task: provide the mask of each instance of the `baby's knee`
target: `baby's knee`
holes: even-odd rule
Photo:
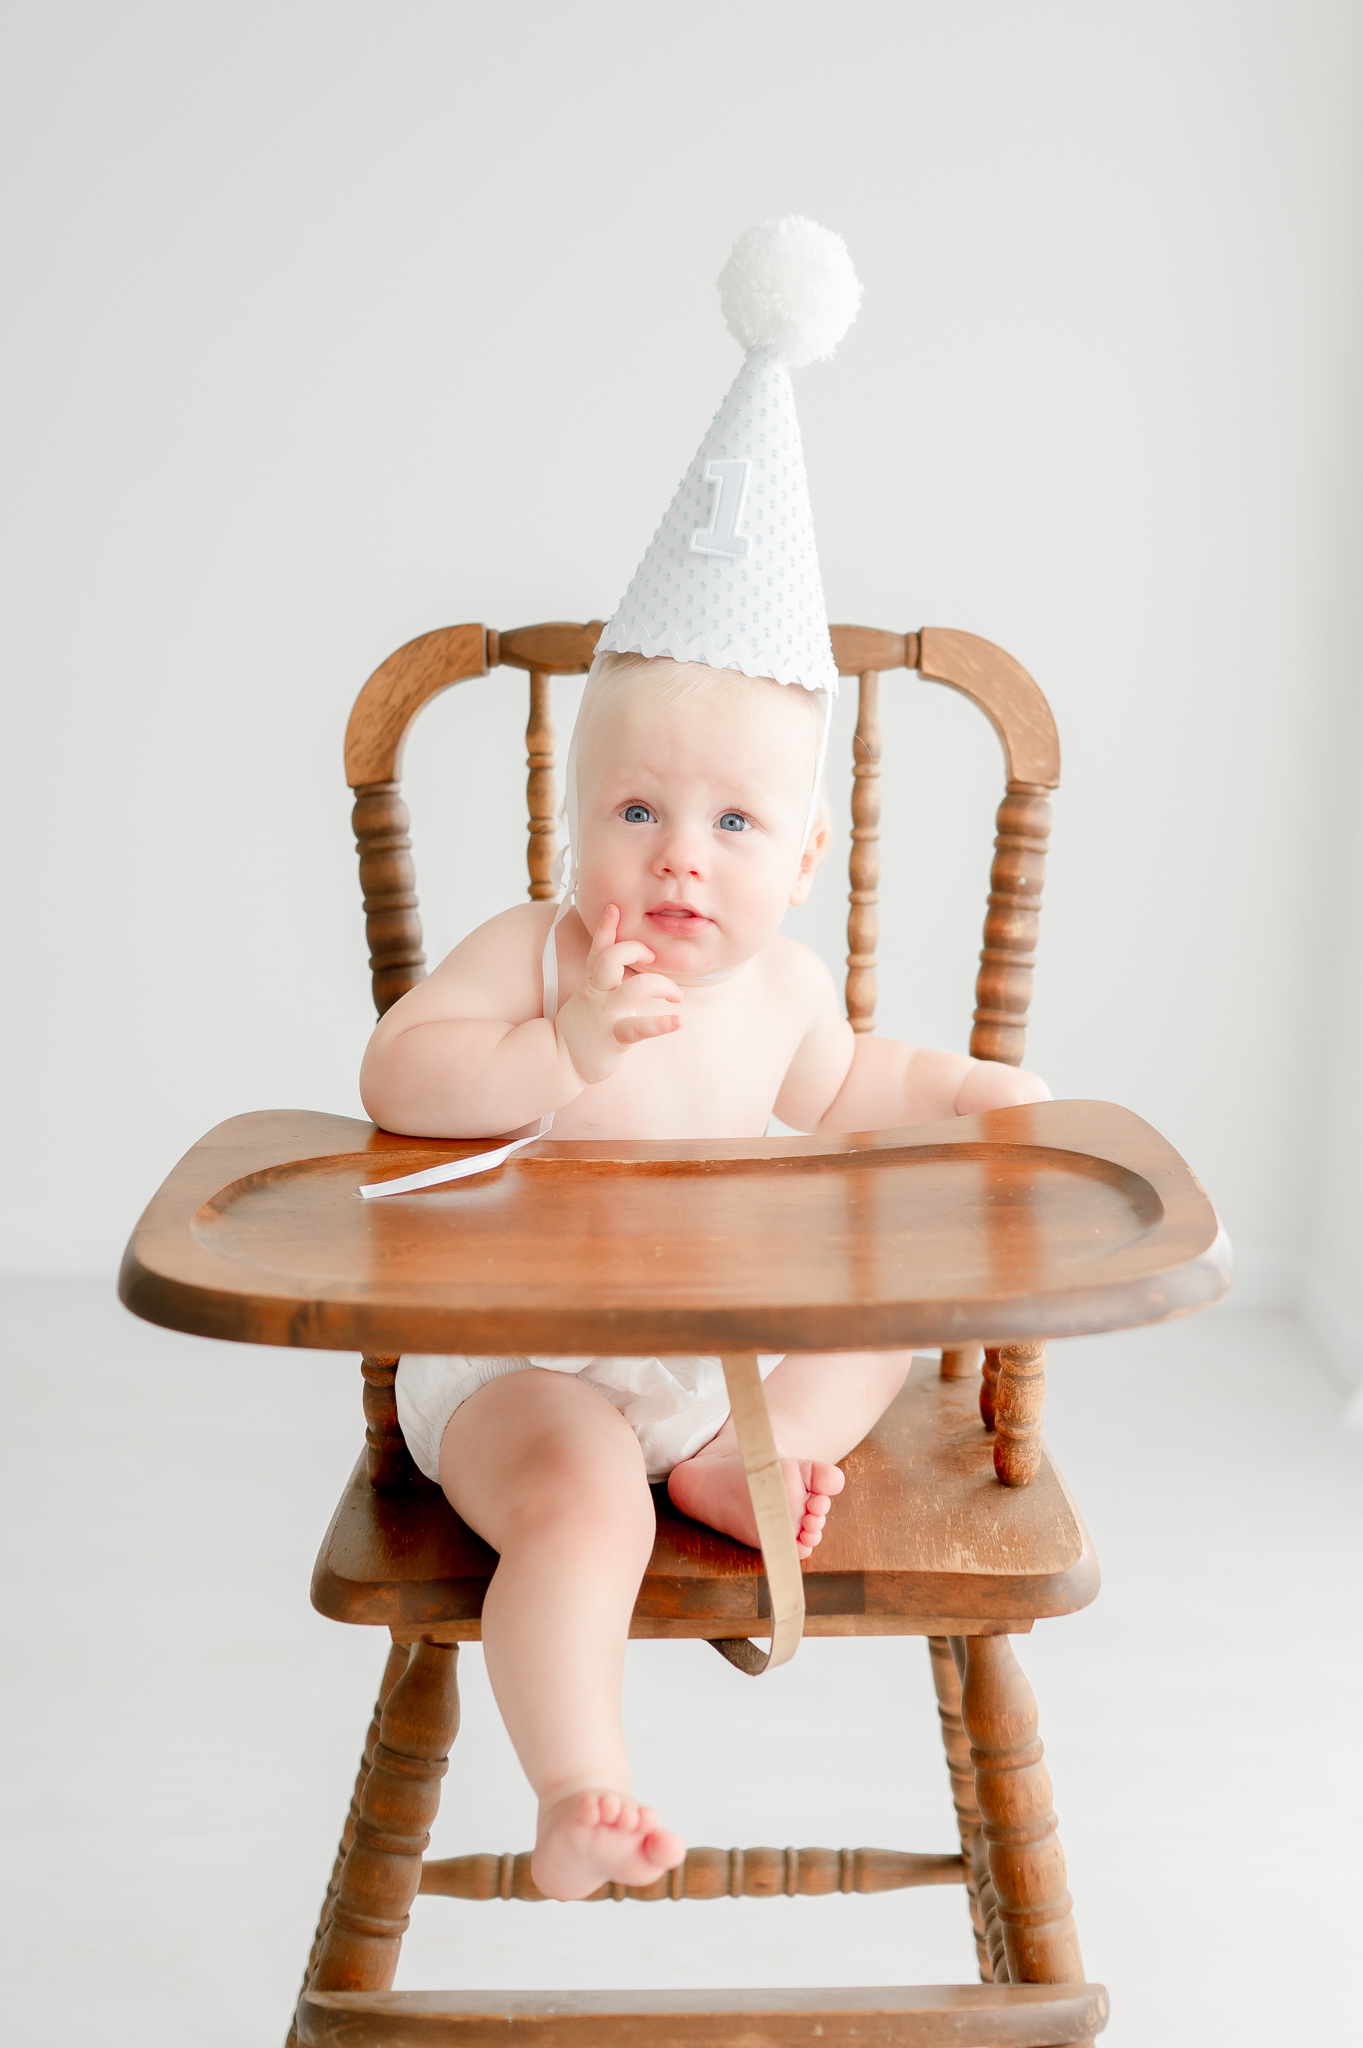
[[[520,1542],[565,1546],[579,1556],[598,1549],[617,1558],[640,1555],[646,1563],[654,1538],[656,1518],[641,1458],[635,1467],[629,1460],[601,1461],[587,1468],[570,1459],[540,1466],[533,1483],[524,1489],[509,1518],[511,1530]]]

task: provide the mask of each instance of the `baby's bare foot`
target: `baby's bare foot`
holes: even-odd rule
[[[758,1547],[758,1535],[741,1458],[737,1453],[708,1454],[704,1451],[674,1468],[667,1483],[670,1497],[683,1513],[750,1546]],[[837,1464],[789,1458],[780,1460],[790,1502],[798,1555],[806,1558],[820,1541],[833,1497],[842,1491],[846,1478]]]
[[[604,1791],[574,1793],[541,1809],[531,1869],[535,1884],[546,1897],[562,1901],[582,1900],[609,1880],[630,1886],[648,1886],[684,1859],[685,1845],[677,1835],[659,1826],[657,1813],[620,1793]]]

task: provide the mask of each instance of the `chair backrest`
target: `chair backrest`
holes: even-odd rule
[[[970,1047],[973,1057],[1022,1063],[1051,814],[1047,795],[1059,782],[1059,742],[1050,708],[1034,680],[1012,657],[988,641],[960,631],[929,628],[905,634],[846,624],[829,629],[839,673],[858,677],[859,697],[854,747],[846,1006],[854,1031],[874,1030],[878,929],[880,779],[879,679],[884,673],[902,668],[957,690],[984,711],[1002,741],[1007,788],[999,807]],[[369,678],[354,705],[345,738],[346,777],[357,798],[353,811],[376,1007],[380,1015],[425,975],[408,815],[399,780],[405,739],[420,710],[447,687],[500,666],[529,673],[529,712],[526,738],[529,896],[551,898],[557,810],[550,677],[585,672],[591,663],[603,623],[548,623],[501,632],[473,623],[430,632],[398,649]]]

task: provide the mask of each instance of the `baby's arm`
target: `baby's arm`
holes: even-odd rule
[[[928,1122],[990,1109],[1050,1099],[1050,1091],[1039,1077],[1003,1063],[977,1060],[965,1055],[917,1047],[871,1034],[854,1034],[839,1012],[832,980],[820,963],[807,956],[812,965],[805,968],[814,1015],[789,1069],[775,1105],[777,1117],[799,1129],[830,1134]]]
[[[587,953],[580,984],[560,1008],[556,1024],[543,1019],[541,957],[554,906],[536,906],[508,910],[475,931],[378,1022],[361,1065],[360,1091],[367,1113],[384,1128],[418,1136],[481,1137],[513,1130],[559,1108],[614,1071],[634,1042],[677,1029],[680,993],[666,977],[633,971],[654,957],[640,942],[613,943],[619,913],[609,907]]]

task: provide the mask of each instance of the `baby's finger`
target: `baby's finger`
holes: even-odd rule
[[[628,1045],[673,1032],[681,1028],[682,1019],[674,1014],[628,1016],[618,1021],[614,1027],[614,1037],[619,1044]]]
[[[630,940],[612,944],[589,961],[588,974],[592,986],[601,993],[619,987],[625,979],[626,972],[637,964],[650,963],[656,956],[642,941]]]
[[[642,972],[629,974],[620,985],[631,1002],[659,999],[672,1003],[681,1003],[684,999],[682,990],[668,977],[659,973]]]
[[[589,976],[598,959],[614,943],[621,913],[617,905],[609,904],[604,908],[589,949],[587,972]]]

